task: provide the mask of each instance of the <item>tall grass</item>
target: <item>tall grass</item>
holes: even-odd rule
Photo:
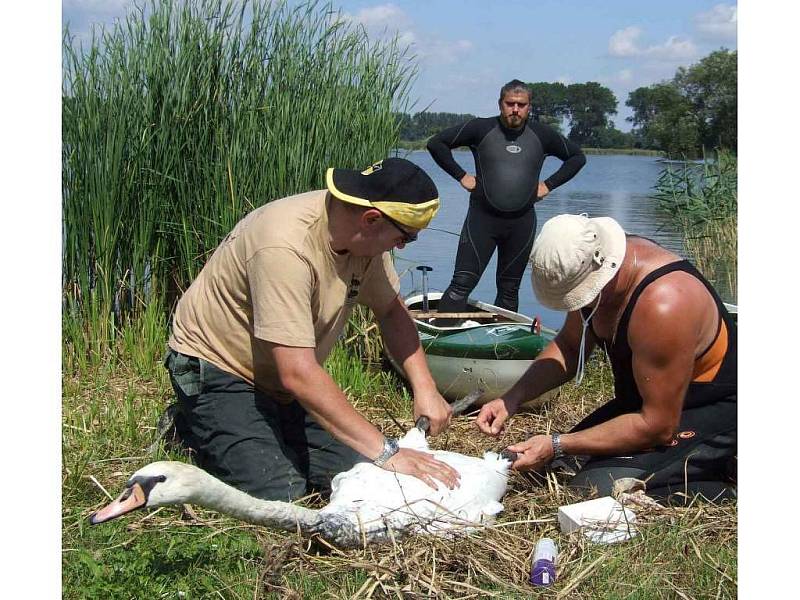
[[[737,215],[733,214],[706,221],[695,221],[680,215],[679,220],[683,227],[687,254],[698,268],[715,287],[724,300],[736,303],[738,279],[737,275],[738,263],[737,256],[738,242]]]
[[[670,213],[683,229],[687,253],[699,269],[715,286],[725,300],[735,302],[737,295],[738,242],[737,235],[737,157],[726,151],[720,151],[714,160],[705,157],[702,164],[686,163],[677,167],[666,165],[657,182],[655,195],[663,209]]]
[[[153,0],[110,29],[96,30],[88,47],[78,47],[67,29],[63,40],[63,265],[65,342],[77,362],[89,362],[113,346],[127,319],[144,315],[155,301],[166,313],[223,237],[247,211],[273,199],[323,186],[326,166],[358,167],[386,156],[398,139],[398,126],[391,112],[404,108],[415,67],[395,41],[372,43],[363,30],[343,19],[330,5],[314,1],[291,7],[284,2],[217,0]]]
[[[657,180],[655,197],[663,209],[675,216],[679,215],[694,222],[708,221],[735,214],[737,209],[737,157],[728,151],[722,150],[717,153],[716,158],[705,156],[701,163],[685,162],[677,166],[667,164]]]

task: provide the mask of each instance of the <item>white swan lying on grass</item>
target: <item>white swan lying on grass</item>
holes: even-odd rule
[[[506,491],[510,461],[493,452],[487,452],[482,459],[445,451],[430,451],[423,432],[413,427],[399,442],[399,446],[430,452],[438,459],[449,464],[461,474],[460,486],[451,490],[441,483],[436,491],[415,477],[386,470],[369,463],[360,463],[333,478],[330,503],[321,510],[308,509],[286,502],[260,500],[231,487],[198,468],[185,463],[168,461],[150,463],[133,474],[119,498],[90,517],[92,524],[102,523],[141,507],[152,507],[190,503],[212,509],[250,523],[286,530],[320,535],[323,539],[342,547],[357,547],[363,544],[378,543],[413,533],[428,533],[442,535],[464,532],[491,521],[503,508],[500,501]]]

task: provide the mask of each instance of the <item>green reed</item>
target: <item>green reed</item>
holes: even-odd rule
[[[710,220],[697,222],[685,217],[680,219],[685,232],[685,244],[688,255],[701,272],[712,282],[724,299],[735,303],[737,297],[738,239],[737,216],[733,214]]]
[[[66,344],[86,360],[112,346],[127,320],[145,314],[152,302],[159,302],[167,313],[227,232],[248,211],[275,198],[323,187],[326,166],[360,167],[386,156],[399,139],[393,112],[404,107],[416,67],[396,41],[375,43],[327,4],[314,1],[296,6],[262,0],[152,0],[112,28],[96,30],[87,46],[79,46],[65,29],[63,48],[63,273]]]
[[[685,163],[677,167],[666,165],[657,182],[655,195],[663,209],[670,213],[683,229],[686,249],[689,257],[719,291],[725,300],[735,302],[737,295],[738,240],[737,235],[737,157],[728,151],[719,151],[715,160],[705,156],[701,164]]]
[[[677,166],[667,164],[657,180],[655,198],[659,200],[660,206],[674,216],[682,216],[694,222],[707,221],[733,214],[737,211],[737,157],[729,151],[720,150],[714,159],[706,155],[701,163],[685,162]]]

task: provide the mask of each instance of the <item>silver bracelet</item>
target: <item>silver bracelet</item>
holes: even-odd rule
[[[560,434],[558,433],[553,433],[551,437],[551,441],[553,450],[553,458],[554,460],[562,457],[566,454],[561,445]]]
[[[385,437],[382,452],[375,458],[373,462],[376,466],[381,467],[392,457],[399,451],[398,439]]]

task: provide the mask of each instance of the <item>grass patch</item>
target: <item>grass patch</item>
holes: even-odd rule
[[[715,157],[705,156],[701,164],[686,162],[678,166],[668,165],[663,169],[655,186],[656,192],[654,196],[659,201],[661,208],[674,216],[689,219],[693,222],[708,221],[735,214],[737,209],[737,157],[728,151],[720,150]]]
[[[89,526],[72,539],[81,543],[81,547],[65,548],[63,563],[63,589],[65,598],[181,598],[212,597],[222,593],[224,597],[252,597],[253,582],[258,576],[264,553],[257,535],[245,528],[227,527],[223,530],[213,527],[178,524],[155,527],[134,523],[109,523],[109,531],[102,532]]]
[[[683,215],[680,220],[685,233],[685,245],[690,259],[714,286],[724,299],[735,303],[737,296],[738,274],[738,238],[737,215],[735,213],[710,220],[704,220],[697,222]]]

